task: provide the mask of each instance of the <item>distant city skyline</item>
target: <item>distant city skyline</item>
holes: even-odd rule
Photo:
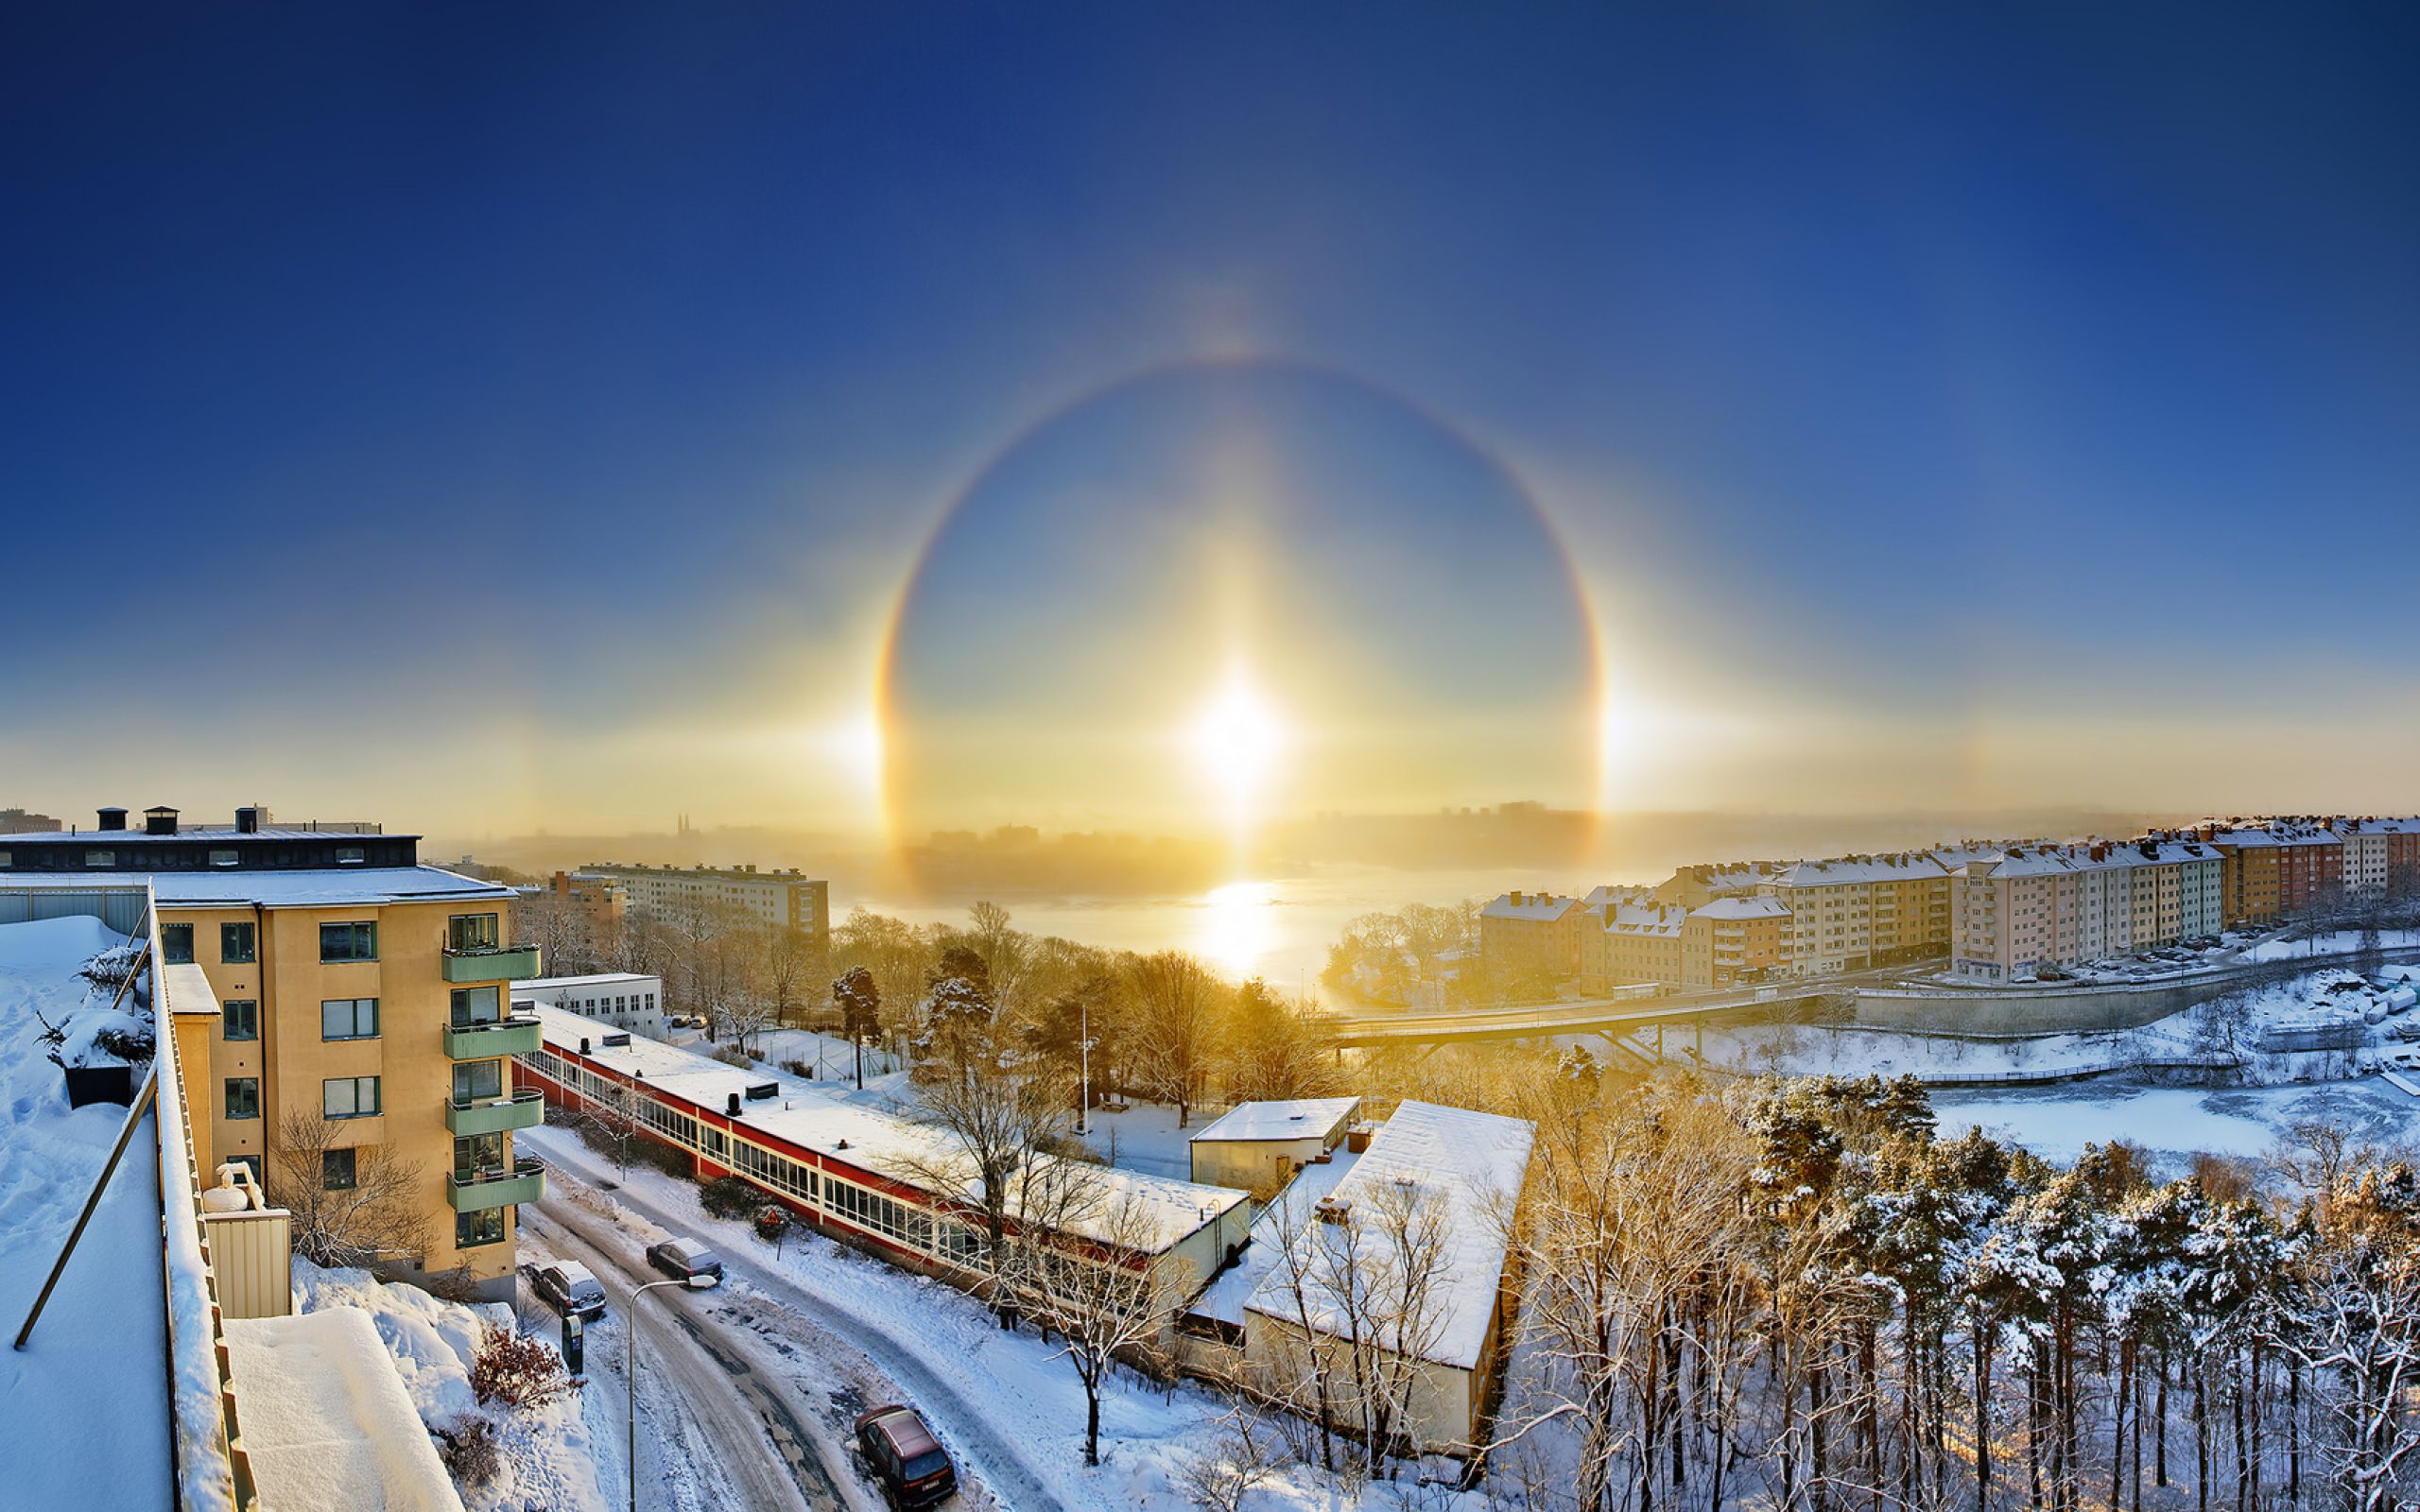
[[[1616,814],[1969,812],[2093,806],[2167,814],[2404,811],[2420,700],[2401,565],[2420,556],[2420,186],[2402,159],[2420,128],[2410,15],[2202,10],[1495,12],[1236,8],[1197,15],[627,14],[565,26],[538,12],[162,13],[144,31],[70,10],[26,19],[0,113],[23,155],[0,357],[11,482],[0,639],[0,800],[73,819],[99,801],[374,815],[438,835],[764,824],[880,840],[1006,822],[1226,840],[1320,810],[1402,812],[1530,798]],[[177,693],[173,748],[138,700]]]

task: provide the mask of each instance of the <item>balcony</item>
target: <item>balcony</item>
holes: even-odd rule
[[[443,980],[452,986],[530,979],[539,975],[540,958],[536,945],[506,947],[496,946],[445,949],[441,957]]]
[[[442,1029],[446,1057],[457,1061],[536,1053],[542,1046],[540,1023],[535,1017],[516,1016],[496,1021],[446,1026]]]
[[[448,1194],[451,1207],[458,1212],[487,1211],[538,1200],[544,1191],[543,1163],[533,1158],[517,1159],[509,1169],[499,1167],[449,1175]]]
[[[445,1101],[444,1122],[448,1132],[457,1136],[485,1135],[527,1128],[541,1125],[544,1115],[543,1094],[536,1089],[517,1090],[506,1097]]]

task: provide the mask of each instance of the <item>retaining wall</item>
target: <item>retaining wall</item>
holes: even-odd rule
[[[2342,967],[2366,972],[2386,962],[2420,959],[2420,947],[2394,948],[2265,962],[2170,982],[2146,984],[2051,986],[2027,988],[1858,990],[1855,1017],[1859,1025],[1915,1032],[1955,1033],[1989,1037],[2024,1037],[2070,1032],[2118,1031],[2139,1027],[2224,994],[2325,968]]]

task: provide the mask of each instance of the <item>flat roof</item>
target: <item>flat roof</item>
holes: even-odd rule
[[[151,873],[138,870],[9,873],[4,881],[9,889],[82,890],[151,886],[162,909],[243,906],[314,907],[444,901],[500,901],[513,898],[510,888],[426,866],[397,868],[337,868],[290,870],[233,868],[221,871]]]
[[[1360,1105],[1358,1096],[1256,1101],[1239,1104],[1217,1120],[1190,1136],[1189,1143],[1284,1141],[1327,1135],[1350,1120]]]
[[[764,1072],[731,1067],[707,1057],[641,1036],[631,1036],[629,1044],[606,1046],[602,1037],[628,1032],[567,1010],[541,1004],[532,1005],[548,1047],[578,1056],[582,1038],[591,1044],[583,1058],[672,1093],[750,1130],[940,1197],[965,1204],[980,1204],[980,1183],[957,1139],[943,1128],[806,1088],[787,1088],[769,1099],[749,1100],[747,1089],[780,1082]],[[1110,1241],[1119,1208],[1132,1206],[1147,1214],[1152,1227],[1147,1252],[1163,1252],[1251,1198],[1241,1191],[1103,1166],[1104,1206],[1057,1226],[1084,1238]],[[735,1118],[727,1113],[728,1098],[739,1092],[742,1111]],[[936,1172],[957,1177],[945,1191],[936,1185]]]
[[[514,989],[598,985],[630,982],[662,982],[661,973],[606,972],[579,975],[552,976],[515,981],[512,985]]]

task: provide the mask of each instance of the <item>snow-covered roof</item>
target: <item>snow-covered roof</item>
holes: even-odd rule
[[[1286,1141],[1328,1136],[1349,1121],[1359,1108],[1359,1097],[1340,1097],[1257,1101],[1239,1104],[1210,1125],[1190,1136],[1190,1143]]]
[[[271,1507],[344,1507],[368,1512],[461,1512],[462,1503],[369,1313],[350,1306],[285,1316],[225,1320],[244,1441],[263,1504]]]
[[[1782,868],[1768,880],[1778,886],[1804,887],[1905,881],[1945,877],[1947,869],[1930,854],[1919,851],[1875,855],[1860,855],[1795,862]]]
[[[1767,895],[1720,897],[1689,912],[1691,917],[1718,919],[1748,919],[1765,918],[1789,918],[1791,910],[1780,899]]]
[[[1348,1214],[1358,1247],[1377,1265],[1379,1242],[1369,1227],[1389,1203],[1406,1195],[1441,1205],[1442,1274],[1436,1279],[1436,1315],[1406,1343],[1425,1360],[1463,1369],[1475,1369],[1485,1346],[1506,1266],[1512,1207],[1523,1186],[1535,1131],[1528,1121],[1408,1099],[1402,1103],[1328,1194],[1325,1205]],[[1266,1274],[1247,1307],[1283,1322],[1292,1312],[1291,1297],[1280,1298]],[[1331,1332],[1343,1319],[1336,1299],[1315,1287],[1310,1302],[1313,1326]]]
[[[1188,1305],[1187,1312],[1212,1317],[1237,1328],[1244,1326],[1246,1309],[1280,1256],[1284,1224],[1307,1221],[1318,1204],[1325,1200],[1362,1157],[1340,1147],[1328,1160],[1301,1166],[1282,1193],[1256,1216],[1236,1263],[1225,1269]]]
[[[1676,905],[1651,903],[1629,903],[1618,906],[1604,926],[1607,933],[1631,936],[1657,937],[1677,936],[1681,932],[1688,911]]]
[[[661,976],[649,973],[621,972],[607,972],[579,975],[553,976],[517,981],[511,984],[514,990],[656,982],[661,983]]]
[[[9,888],[69,891],[152,886],[162,909],[260,905],[268,908],[373,905],[420,902],[502,901],[513,897],[510,888],[431,867],[340,868],[292,870],[235,868],[197,872],[88,871],[51,873],[10,873],[6,880]]]
[[[1579,905],[1579,900],[1563,896],[1530,892],[1502,894],[1482,908],[1482,918],[1541,921],[1558,921]]]
[[[1652,889],[1644,885],[1599,885],[1589,891],[1582,900],[1582,905],[1593,910],[1601,908],[1610,903],[1615,904],[1642,901],[1651,895]]]
[[[764,1073],[729,1066],[684,1049],[632,1035],[628,1045],[606,1046],[602,1037],[626,1033],[607,1023],[545,1005],[532,1007],[548,1047],[578,1055],[582,1038],[590,1042],[585,1058],[726,1116],[730,1094],[740,1094],[740,1113],[730,1121],[848,1165],[957,1201],[979,1203],[979,1182],[956,1138],[942,1128],[804,1087],[781,1088],[773,1097],[751,1100],[747,1091],[777,1081]],[[1245,1192],[1117,1168],[1101,1167],[1102,1202],[1061,1227],[1087,1239],[1129,1241],[1132,1235],[1115,1231],[1122,1210],[1145,1214],[1150,1228],[1141,1247],[1162,1253],[1250,1198]],[[964,1170],[964,1176],[946,1188],[937,1185],[932,1173]]]

